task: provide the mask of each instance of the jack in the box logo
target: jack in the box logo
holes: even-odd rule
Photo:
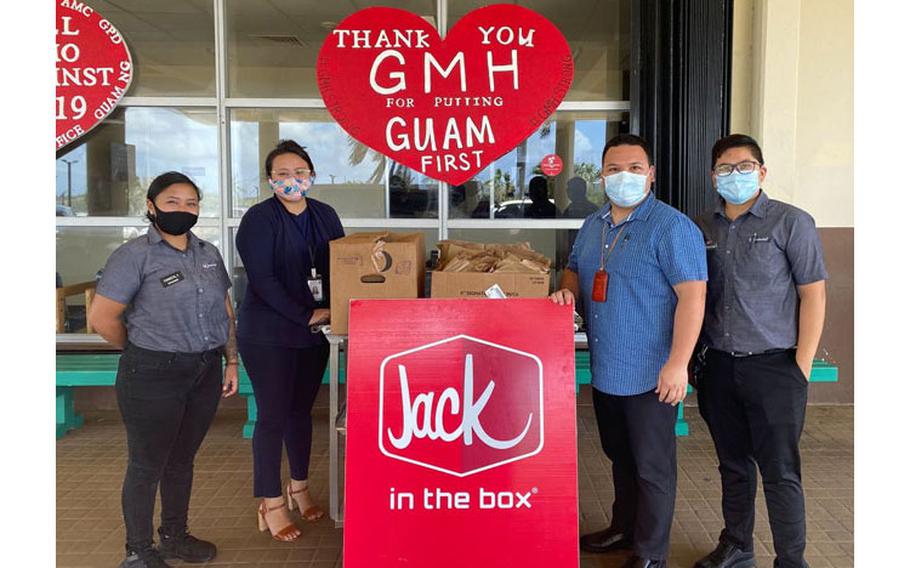
[[[379,448],[385,456],[459,477],[463,477],[535,455],[541,451],[544,443],[543,388],[543,366],[538,356],[466,335],[458,335],[389,356],[383,360],[380,371],[379,424]]]

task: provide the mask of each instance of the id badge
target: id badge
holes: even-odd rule
[[[595,272],[592,289],[592,301],[597,302],[605,302],[607,299],[608,275],[606,271],[602,269]]]
[[[314,267],[311,272],[311,276],[307,281],[308,287],[313,297],[314,301],[321,302],[324,300],[323,291],[323,280]]]

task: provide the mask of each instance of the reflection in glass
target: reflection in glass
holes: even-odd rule
[[[322,44],[341,20],[366,5],[346,2],[302,2],[294,0],[227,0],[225,6],[227,21],[227,58],[230,97],[320,98],[315,72],[317,55]],[[382,2],[383,6],[403,9],[424,17],[435,26],[436,2],[429,0],[391,0]]]
[[[572,86],[566,96],[566,101],[617,100],[629,100],[630,20],[630,0],[571,0],[556,2],[545,0],[521,0],[513,3],[538,12],[552,22],[566,37],[572,52],[575,68],[575,74]],[[450,30],[465,14],[490,3],[477,0],[448,0],[447,22]]]
[[[437,182],[399,164],[391,164],[386,179],[386,158],[381,154],[364,146],[348,135],[331,117],[327,111],[319,109],[236,109],[231,112],[232,215],[239,218],[252,205],[272,195],[264,168],[265,158],[280,140],[292,139],[305,147],[313,162],[316,174],[309,196],[333,206],[342,218],[386,218],[386,181],[393,198],[388,202],[390,217],[437,217]]]
[[[477,218],[490,218],[490,184],[473,179],[468,181],[461,185],[449,187],[449,219]]]
[[[134,75],[128,96],[215,96],[214,16],[212,0],[155,0],[151,2],[109,2],[105,0],[94,0],[88,3],[113,24],[124,36],[134,64]]]
[[[537,175],[530,180],[529,184],[528,197],[531,202],[525,205],[523,213],[525,218],[553,219],[557,217],[557,212],[555,204],[549,197],[548,179],[541,175]]]
[[[570,203],[563,212],[563,216],[567,218],[584,218],[598,210],[601,206],[590,200],[588,196],[589,182],[583,178],[576,175],[567,182],[566,193],[568,199]],[[600,196],[601,200],[604,196]]]
[[[122,244],[147,233],[148,224],[136,226],[116,227],[56,227],[56,271],[61,284],[68,285],[94,280],[107,261],[110,255]],[[220,248],[219,230],[215,227],[193,227],[192,232],[198,237],[208,241]]]
[[[198,185],[202,193],[201,216],[215,218],[220,210],[216,114],[213,110],[139,107],[120,107],[98,126],[81,139],[58,154],[56,165],[56,216],[143,216],[146,209],[146,192],[151,181],[163,172],[174,170],[185,173]]]
[[[608,138],[627,129],[628,112],[559,111],[517,147],[492,163],[466,183],[449,189],[449,219],[477,218],[500,219],[533,218],[542,219],[565,218],[583,218],[604,204],[603,188],[597,185],[602,165],[602,150]],[[543,157],[552,153],[558,154],[564,165],[562,172],[555,176],[544,176],[540,167]],[[530,190],[534,179],[535,191]]]
[[[264,168],[265,158],[280,140],[291,139],[303,146],[313,161],[316,176],[309,196],[333,206],[341,217],[385,217],[384,179],[385,158],[352,139],[331,118],[326,110],[302,110],[268,109],[255,110],[239,109],[231,112],[232,216],[239,217],[252,205],[272,195]]]
[[[389,191],[389,217],[394,218],[438,218],[438,182],[418,172],[398,163],[392,162],[389,171],[388,187]]]

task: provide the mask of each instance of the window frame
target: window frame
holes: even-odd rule
[[[231,199],[231,166],[230,113],[232,109],[265,109],[276,108],[299,109],[326,109],[325,102],[316,98],[238,98],[226,96],[228,84],[226,0],[212,0],[215,44],[215,97],[197,97],[177,96],[171,97],[125,96],[118,105],[124,107],[189,107],[214,109],[217,121],[218,181],[220,196],[217,216],[199,219],[198,227],[218,228],[221,241],[221,251],[229,274],[233,274],[234,258],[232,236],[242,218],[232,216]],[[439,240],[447,239],[450,229],[580,229],[584,219],[448,219],[449,185],[444,182],[437,182],[438,198],[438,218],[388,218],[388,204],[385,218],[342,218],[344,228],[359,228],[380,227],[399,230],[416,229],[436,229]],[[639,123],[639,109],[629,100],[602,100],[598,101],[563,101],[555,111],[628,112],[631,126]],[[56,217],[56,227],[117,227],[144,226],[146,221],[135,217],[114,217],[87,216],[83,217]],[[448,27],[448,0],[436,0],[436,20],[443,38]],[[636,29],[630,29],[630,48],[636,52]],[[388,203],[388,176],[385,175],[386,202]],[[636,85],[633,79],[631,94],[636,93]]]

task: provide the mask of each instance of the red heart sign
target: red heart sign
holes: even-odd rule
[[[56,126],[56,151],[77,139],[96,126],[113,111],[128,89],[132,79],[133,69],[130,55],[122,36],[112,24],[83,2],[72,0],[58,0],[56,11],[56,100],[55,104]]]
[[[532,10],[515,5],[498,4],[474,10],[461,19],[442,41],[434,27],[416,15],[399,9],[377,7],[361,10],[344,19],[332,32],[320,50],[317,66],[318,85],[329,112],[353,138],[394,160],[435,179],[459,185],[527,138],[556,110],[572,83],[574,67],[570,49],[562,33],[548,20]]]

